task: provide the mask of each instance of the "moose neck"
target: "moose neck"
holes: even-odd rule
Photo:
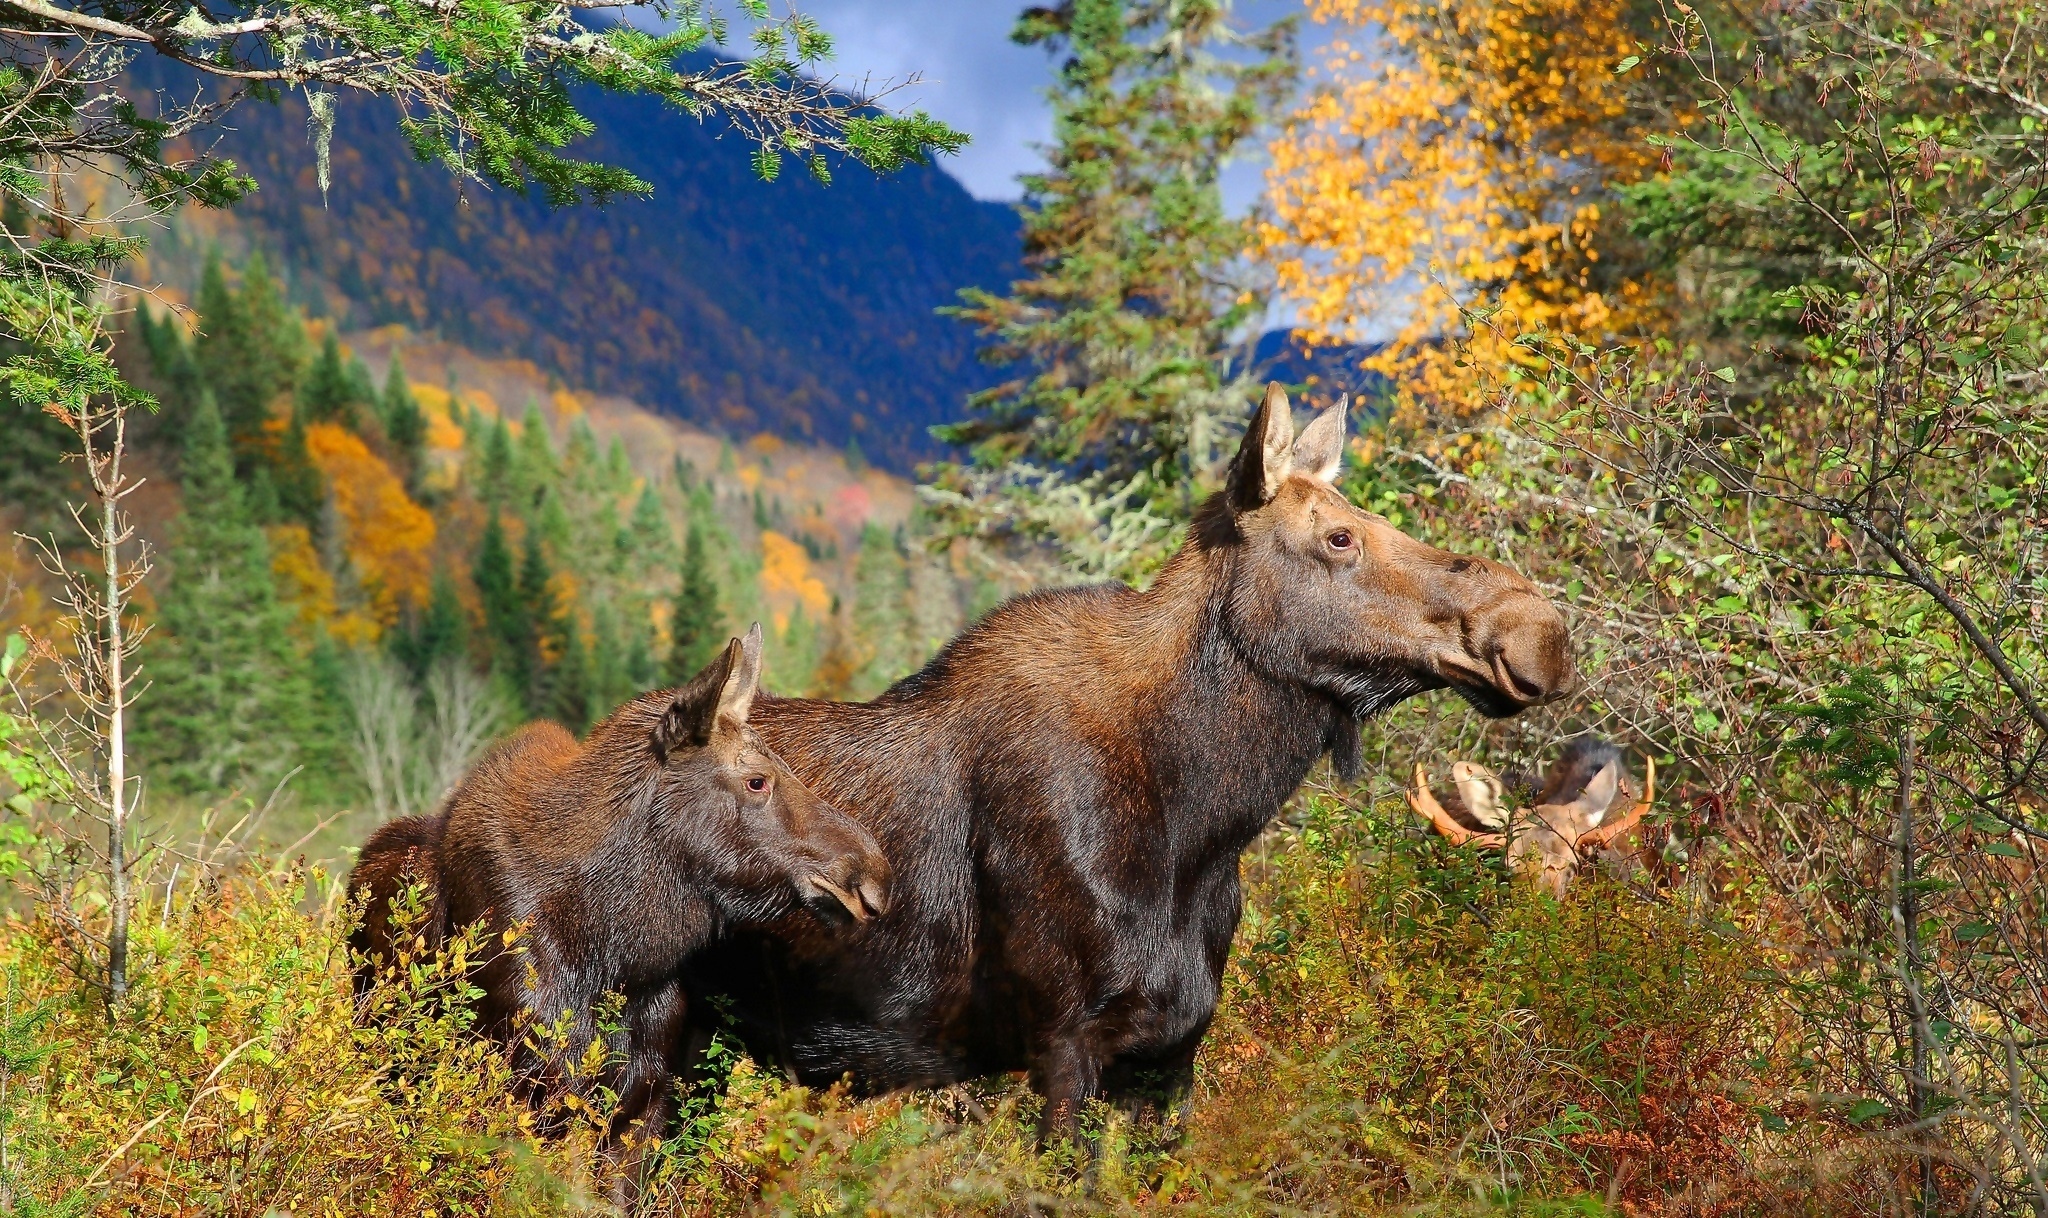
[[[1167,566],[1145,594],[1132,641],[1165,679],[1155,692],[1164,723],[1155,740],[1154,768],[1170,834],[1183,846],[1199,851],[1225,845],[1234,859],[1268,823],[1324,753],[1336,750],[1341,763],[1356,755],[1357,727],[1352,715],[1332,695],[1260,670],[1245,643],[1229,630],[1226,608],[1233,577],[1234,551],[1190,542]]]

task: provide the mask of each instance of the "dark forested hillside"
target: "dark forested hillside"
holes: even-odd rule
[[[298,298],[352,328],[395,322],[437,332],[482,353],[528,356],[572,386],[629,396],[650,407],[743,436],[760,430],[835,445],[854,437],[869,456],[900,469],[935,451],[926,426],[959,415],[963,395],[993,377],[975,361],[971,330],[933,312],[966,286],[1003,287],[1015,273],[1019,229],[1011,208],[977,201],[936,167],[915,167],[885,178],[845,165],[829,187],[810,180],[795,164],[773,184],[755,179],[744,144],[648,100],[592,96],[580,100],[601,134],[575,148],[583,156],[626,166],[654,186],[653,197],[551,213],[541,202],[475,186],[460,194],[446,170],[414,162],[388,115],[373,104],[341,104],[332,157],[332,186],[323,207],[300,99],[242,108],[222,147],[261,182],[261,189],[233,211],[232,222],[285,266]],[[172,235],[157,242],[158,255],[193,267],[206,236]]]

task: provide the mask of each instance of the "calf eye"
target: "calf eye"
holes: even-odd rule
[[[750,791],[758,793],[767,790],[768,780],[761,776],[754,776],[747,779],[747,786]]]
[[[1329,534],[1327,541],[1330,547],[1335,550],[1345,550],[1351,547],[1353,543],[1353,538],[1350,530],[1340,529]]]

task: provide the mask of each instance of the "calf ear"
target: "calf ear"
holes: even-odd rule
[[[741,641],[733,638],[724,650],[677,692],[654,727],[650,743],[657,762],[664,762],[671,753],[680,748],[702,746],[708,742],[721,706],[722,696],[742,658],[743,648]]]
[[[1239,512],[1254,510],[1269,502],[1291,469],[1294,434],[1290,404],[1280,384],[1270,382],[1261,405],[1248,426],[1233,464],[1228,486],[1232,507]]]
[[[754,622],[744,637],[729,644],[728,655],[734,659],[718,696],[716,717],[725,726],[736,729],[745,725],[758,688],[762,661],[763,635],[760,623]]]
[[[1326,483],[1333,483],[1341,467],[1345,444],[1345,431],[1349,410],[1348,395],[1344,395],[1338,403],[1325,409],[1304,429],[1293,445],[1291,453],[1291,468],[1293,472],[1303,474]]]

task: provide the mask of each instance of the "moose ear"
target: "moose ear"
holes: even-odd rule
[[[1269,384],[1261,405],[1248,426],[1233,464],[1228,487],[1232,507],[1239,512],[1254,510],[1269,502],[1291,470],[1294,433],[1290,405],[1284,391],[1276,381]]]
[[[1584,791],[1569,804],[1577,830],[1582,833],[1599,825],[1619,794],[1621,771],[1621,764],[1616,760],[1602,767],[1588,783]]]
[[[746,724],[752,703],[758,690],[762,660],[763,634],[760,623],[754,622],[744,637],[729,643],[727,653],[731,663],[717,699],[716,717],[730,727],[741,727]]]
[[[1479,823],[1493,829],[1505,828],[1509,820],[1508,811],[1504,804],[1504,791],[1502,782],[1487,769],[1474,763],[1460,761],[1454,764],[1451,771],[1452,780],[1466,808]]]
[[[650,746],[658,763],[665,763],[671,753],[683,747],[700,747],[708,742],[718,711],[720,696],[740,658],[741,644],[733,639],[724,650],[676,693],[669,706],[664,710],[651,735]]]
[[[1302,432],[1292,447],[1291,466],[1293,471],[1327,483],[1333,483],[1341,467],[1345,444],[1345,430],[1349,408],[1348,393],[1334,405],[1321,411]]]

